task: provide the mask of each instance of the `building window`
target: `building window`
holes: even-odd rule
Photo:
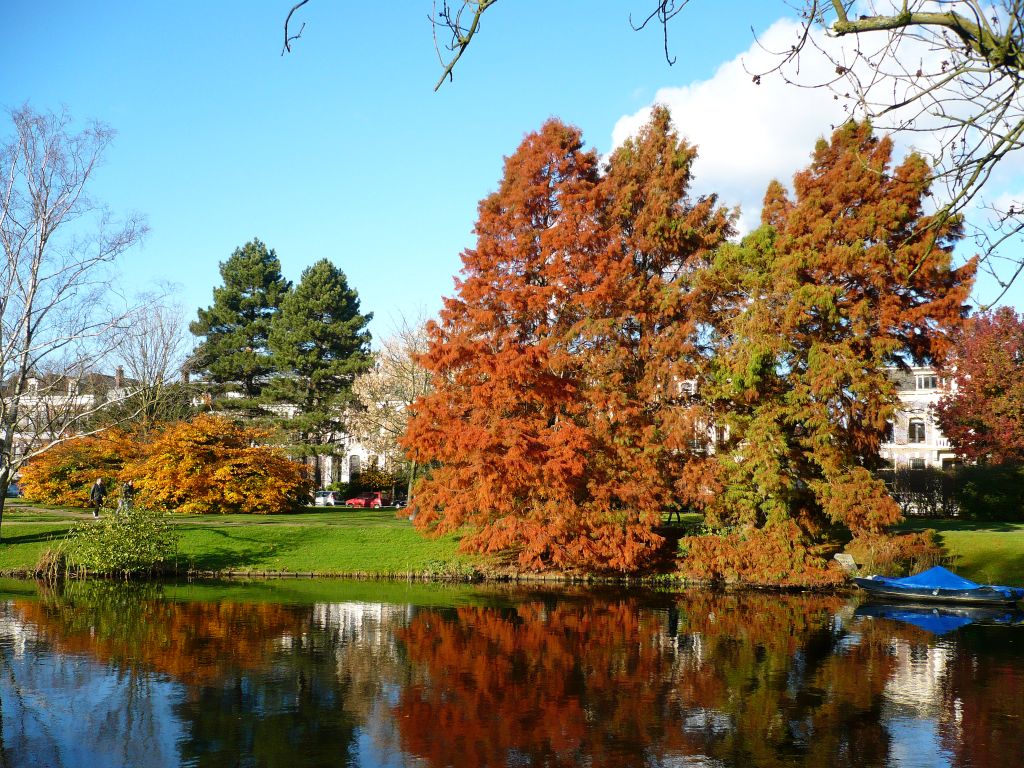
[[[350,481],[354,481],[361,474],[361,458],[357,455],[354,454],[349,457],[349,475]]]
[[[921,470],[925,469],[925,459],[921,458],[911,458],[910,461],[910,468],[914,470]]]
[[[892,422],[887,422],[884,430],[882,442],[886,443],[890,443],[894,442],[894,428]]]
[[[938,377],[935,375],[918,375],[916,378],[916,389],[921,390],[934,389],[938,388]]]
[[[908,428],[908,441],[911,443],[925,443],[925,425],[923,420],[915,419],[910,421]]]

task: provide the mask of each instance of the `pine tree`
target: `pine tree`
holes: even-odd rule
[[[192,369],[220,389],[218,393],[237,392],[249,401],[258,397],[274,368],[268,346],[271,319],[292,286],[281,274],[281,265],[276,253],[259,240],[254,239],[233,252],[228,260],[219,265],[224,285],[213,289],[213,305],[198,311],[198,319],[190,324],[191,333],[204,339],[195,349]]]
[[[266,398],[271,402],[291,406],[281,425],[295,434],[295,452],[317,457],[327,451],[345,427],[344,413],[355,377],[371,365],[369,323],[373,314],[362,314],[357,291],[349,286],[345,274],[325,258],[303,271],[300,282],[283,300],[278,314],[270,325],[269,344],[278,375],[267,389]]]

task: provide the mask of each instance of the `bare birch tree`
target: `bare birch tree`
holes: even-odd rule
[[[116,423],[133,422],[144,433],[159,422],[178,420],[192,414],[194,390],[189,384],[187,370],[191,352],[192,338],[187,329],[186,314],[182,306],[171,299],[168,292],[161,294],[147,294],[139,297],[136,307],[116,334],[117,349],[113,357],[123,371],[126,390],[124,401],[106,412],[107,420]]]
[[[393,466],[407,464],[408,492],[410,497],[416,474],[415,462],[407,461],[398,440],[404,435],[409,416],[409,408],[415,400],[431,391],[431,374],[418,363],[418,357],[427,351],[428,341],[425,331],[426,319],[422,313],[412,321],[404,317],[400,317],[392,334],[382,342],[380,349],[374,353],[373,367],[355,379],[353,390],[357,403],[349,423],[354,436],[371,451],[385,457],[385,463]]]
[[[40,114],[26,106],[10,112],[14,132],[0,147],[0,365],[0,524],[7,487],[24,462],[55,444],[73,436],[113,399],[124,397],[120,390],[100,392],[96,368],[118,343],[114,331],[127,316],[126,311],[113,309],[108,268],[144,235],[146,225],[135,216],[116,222],[105,208],[89,198],[86,190],[114,134],[111,129],[96,122],[77,132],[67,112]]]

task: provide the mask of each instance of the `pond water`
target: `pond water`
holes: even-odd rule
[[[684,593],[315,581],[141,586],[81,582],[57,591],[17,582],[0,582],[0,737],[0,766],[128,767],[169,766],[595,766],[694,766],[752,768],[767,766],[1012,766],[1024,764],[1024,629],[1020,615],[898,615],[843,597],[695,591]]]

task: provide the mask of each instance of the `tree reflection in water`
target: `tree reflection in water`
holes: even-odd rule
[[[97,583],[71,585],[63,594],[48,594],[42,600],[17,603],[22,619],[39,630],[39,639],[64,655],[87,654],[106,665],[117,667],[126,683],[121,701],[125,712],[138,711],[155,676],[181,684],[171,711],[180,724],[177,746],[179,764],[209,766],[296,766],[296,754],[304,753],[302,765],[345,765],[353,741],[355,722],[342,705],[347,699],[347,682],[336,674],[332,648],[317,647],[312,629],[312,606],[294,606],[275,603],[187,602],[162,599],[159,586]],[[130,738],[137,742],[141,736],[135,729]]]
[[[531,765],[566,766],[668,765],[681,756],[706,756],[727,765],[885,765],[889,743],[880,719],[881,695],[892,659],[888,651],[891,635],[875,638],[868,632],[859,643],[841,646],[848,633],[835,618],[843,599],[695,593],[661,611],[643,610],[636,599],[524,602],[512,610],[461,608],[455,613],[421,612],[399,635],[409,654],[412,675],[394,709],[404,748],[433,765],[506,765],[515,754]]]
[[[158,588],[83,583],[65,592],[9,602],[4,615],[32,636],[22,661],[4,645],[3,738],[0,753],[12,765],[31,751],[65,765],[163,765],[223,766],[390,765],[464,766],[661,766],[693,764],[724,766],[887,766],[922,744],[908,741],[899,723],[916,722],[934,735],[925,748],[941,751],[952,765],[998,766],[1024,749],[1020,702],[1024,697],[1024,652],[1008,641],[1018,630],[970,627],[939,640],[916,627],[883,620],[854,620],[846,600],[828,596],[693,592],[684,595],[483,588],[454,608],[411,604],[237,602],[226,597],[212,601],[168,600]],[[51,729],[15,726],[33,712],[32,690],[50,695]],[[81,725],[69,709],[67,736],[51,717],[62,697],[95,707]],[[79,666],[53,666],[51,659],[94,659],[92,678]],[[97,690],[108,698],[96,708]]]

